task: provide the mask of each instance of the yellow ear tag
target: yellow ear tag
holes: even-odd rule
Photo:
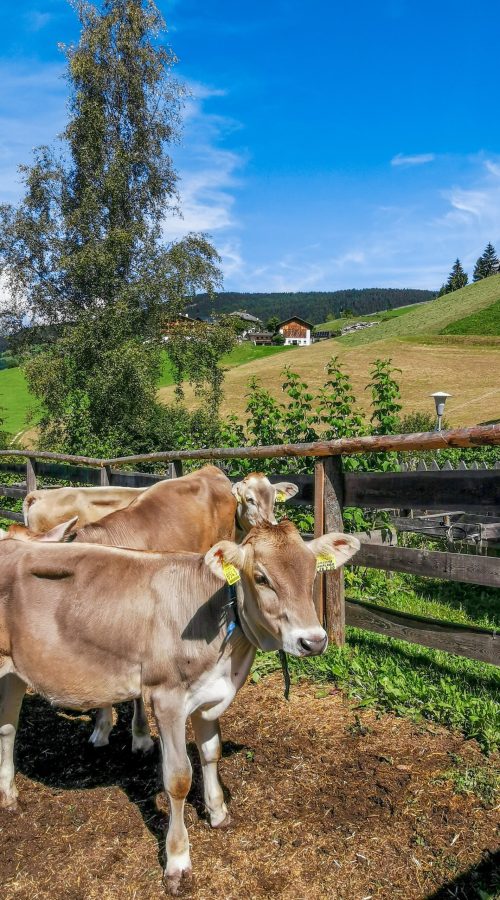
[[[276,501],[279,502],[285,502],[287,498],[287,495],[282,491],[277,491],[276,496]]]
[[[336,568],[336,564],[335,557],[331,554],[323,553],[318,555],[316,559],[316,571],[320,573],[335,570]]]
[[[240,581],[240,575],[238,571],[235,566],[222,560],[221,562],[225,578],[228,584],[232,585]]]

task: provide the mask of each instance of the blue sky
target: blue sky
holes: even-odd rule
[[[183,141],[173,154],[180,174],[184,219],[167,218],[164,233],[171,239],[191,230],[208,231],[222,255],[226,290],[327,290],[367,286],[440,287],[457,255],[469,271],[489,239],[500,249],[500,118],[498,114],[498,4],[482,0],[472,4],[463,0],[360,0],[352,4],[329,0],[160,0],[159,5],[168,23],[167,40],[180,58],[177,74],[188,82],[193,93],[185,109]],[[0,50],[0,200],[15,201],[20,193],[16,164],[29,161],[32,147],[51,140],[64,124],[66,91],[57,44],[78,38],[75,15],[65,0],[0,0],[1,45]]]

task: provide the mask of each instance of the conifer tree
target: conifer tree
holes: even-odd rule
[[[446,293],[451,293],[465,286],[468,282],[468,277],[461,264],[459,259],[457,258],[453,266],[447,281],[446,284]]]
[[[495,249],[489,241],[483,253],[476,262],[473,275],[474,282],[490,276],[497,273],[499,270],[499,261]]]

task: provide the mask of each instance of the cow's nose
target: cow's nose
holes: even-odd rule
[[[305,638],[301,637],[298,642],[300,649],[308,655],[320,655],[326,648],[327,640],[327,636],[325,632],[321,636]]]

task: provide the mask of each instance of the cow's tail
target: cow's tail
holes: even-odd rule
[[[29,511],[32,506],[36,501],[37,497],[35,492],[29,492],[24,499],[22,508],[25,527],[29,527]]]

